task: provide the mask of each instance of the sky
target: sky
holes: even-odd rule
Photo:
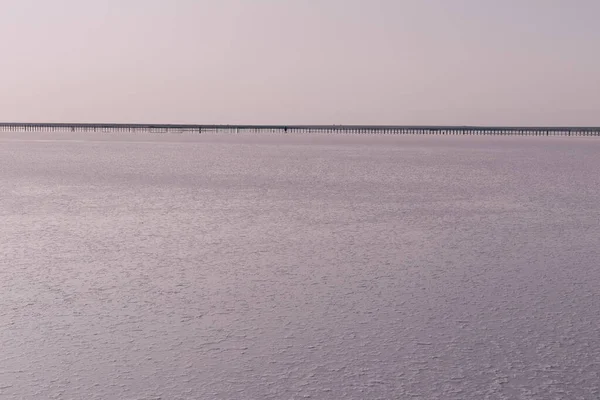
[[[439,124],[462,125],[563,125],[600,126],[600,0],[100,0],[0,0],[0,122],[99,122],[259,124]]]

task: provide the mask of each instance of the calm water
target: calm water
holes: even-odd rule
[[[580,138],[277,135],[169,135],[3,134],[0,144],[0,399],[17,399],[597,399],[600,395],[600,140]]]

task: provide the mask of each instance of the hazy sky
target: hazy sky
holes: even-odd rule
[[[600,125],[600,0],[95,0],[0,0],[0,121],[40,121],[206,123],[303,123]]]

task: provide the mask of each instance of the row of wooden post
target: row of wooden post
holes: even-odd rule
[[[358,134],[393,134],[464,135],[491,135],[544,136],[600,136],[600,128],[540,128],[536,129],[524,128],[459,128],[437,127],[389,127],[369,126],[365,127],[343,126],[317,126],[313,127],[307,126],[231,126],[227,125],[213,126],[198,126],[190,125],[180,126],[158,125],[97,124],[0,124],[0,131],[5,132],[89,132],[140,133],[144,132],[157,133],[182,133],[186,132],[195,133],[217,132],[230,133],[335,133]]]

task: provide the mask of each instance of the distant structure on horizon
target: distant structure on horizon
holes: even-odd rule
[[[8,123],[0,123],[0,131],[8,132],[122,132],[141,133],[145,132],[158,133],[200,133],[207,132],[240,133],[248,132],[263,133],[312,133],[379,134],[402,135],[411,134],[450,135],[506,135],[529,136],[600,136],[600,127],[554,127],[550,126],[542,127],[496,126],[466,126],[372,125],[234,125],[182,124],[138,124],[114,123]]]

